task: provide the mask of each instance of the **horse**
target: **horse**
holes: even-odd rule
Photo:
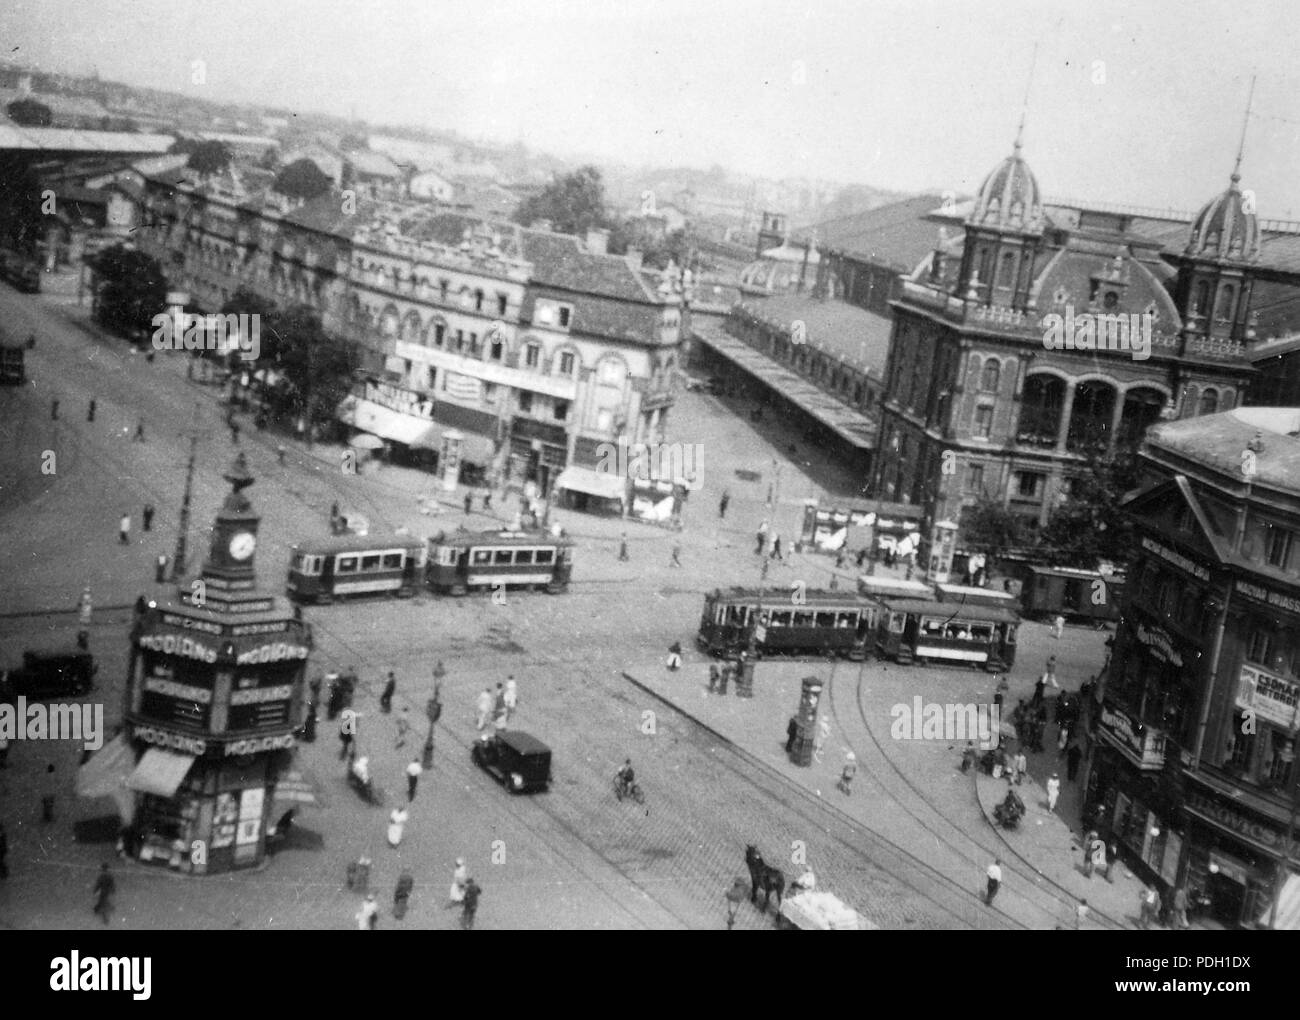
[[[760,852],[751,844],[746,847],[745,859],[751,878],[751,903],[756,904],[757,893],[761,887],[765,895],[763,911],[767,911],[771,895],[774,891],[778,898],[778,909],[781,904],[785,889],[785,876],[781,870],[766,864]]]

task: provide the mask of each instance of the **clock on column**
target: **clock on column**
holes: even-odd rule
[[[242,530],[237,532],[231,537],[228,547],[230,556],[236,561],[244,561],[252,557],[256,544],[256,539],[252,531]]]

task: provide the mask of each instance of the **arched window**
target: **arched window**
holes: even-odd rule
[[[1235,296],[1235,288],[1229,284],[1225,284],[1220,290],[1218,306],[1216,313],[1216,319],[1223,321],[1232,321]]]
[[[1203,280],[1196,284],[1191,311],[1196,315],[1205,315],[1208,302],[1208,282]]]
[[[1014,281],[1014,274],[1016,257],[1014,252],[1007,252],[1002,255],[999,273],[998,285],[1004,287],[1011,287]]]
[[[1199,400],[1197,413],[1200,415],[1207,415],[1216,413],[1218,409],[1219,398],[1217,390],[1208,387],[1201,395]]]
[[[983,367],[980,387],[983,392],[994,393],[998,391],[1000,379],[1000,363],[995,359],[990,359]]]

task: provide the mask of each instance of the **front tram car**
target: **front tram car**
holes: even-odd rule
[[[460,596],[473,589],[490,589],[502,586],[542,589],[553,595],[567,591],[573,567],[573,544],[570,539],[539,532],[490,531],[476,532],[460,530],[452,533],[441,533],[430,540],[427,582],[434,591]]]
[[[877,625],[878,602],[873,599],[832,591],[806,591],[796,604],[789,590],[734,588],[707,593],[696,643],[713,656],[728,656],[750,648],[758,656],[786,655],[800,657],[842,657],[854,660],[865,659]]]
[[[406,537],[360,536],[352,535],[301,543],[292,547],[287,589],[288,596],[296,601],[327,603],[354,595],[377,594],[412,597],[421,584],[425,566],[426,548],[423,540]]]

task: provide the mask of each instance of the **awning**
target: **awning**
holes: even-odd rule
[[[578,466],[569,466],[562,471],[555,483],[555,488],[580,492],[611,500],[620,500],[625,497],[626,491],[624,479],[620,476],[604,473]]]
[[[156,748],[148,749],[125,784],[133,790],[169,798],[173,797],[196,760],[194,756],[181,754]]]
[[[117,805],[119,815],[125,824],[130,824],[134,815],[134,795],[126,786],[134,768],[134,755],[124,736],[119,734],[93,754],[89,760],[78,769],[75,784],[76,795],[83,798],[112,797]]]
[[[1290,874],[1282,889],[1276,917],[1275,926],[1277,930],[1300,930],[1300,875]],[[1273,918],[1273,905],[1271,901],[1258,920],[1258,924],[1264,928],[1269,928]]]
[[[401,413],[367,400],[349,396],[339,406],[337,416],[339,420],[378,437],[405,445],[437,448],[439,432],[432,422],[425,418]]]

